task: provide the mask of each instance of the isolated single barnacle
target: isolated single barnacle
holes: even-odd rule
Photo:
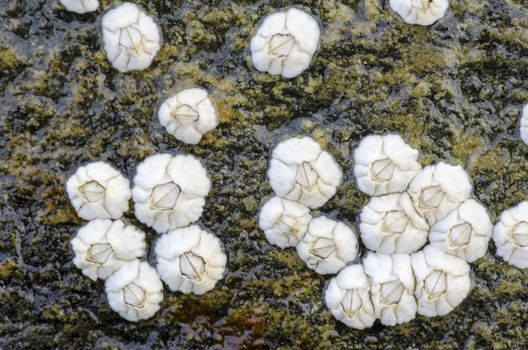
[[[415,318],[417,309],[417,304],[414,296],[415,282],[409,254],[396,254],[388,255],[370,252],[363,260],[364,271],[369,278],[371,285],[371,299],[377,316],[380,320],[382,324],[390,326],[407,322]]]
[[[442,161],[434,165],[428,166],[421,170],[411,182],[408,189],[408,192],[412,199],[417,212],[424,216],[431,225],[444,218],[470,196],[472,191],[472,185],[466,171],[460,166],[455,166],[447,164]]]
[[[406,23],[427,26],[432,24],[441,18],[444,17],[446,12],[449,7],[449,0],[390,0],[389,3],[392,10],[399,14]]]
[[[310,15],[302,11],[295,8],[291,8],[284,12],[280,12],[274,13],[266,17],[258,29],[256,34],[252,39],[250,45],[253,63],[256,69],[260,71],[266,71],[272,75],[281,75],[286,78],[292,78],[302,73],[309,66],[318,45],[320,34],[319,26],[316,20]]]
[[[68,11],[77,13],[82,14],[84,13],[96,11],[99,5],[99,1],[97,0],[59,0],[62,4]]]
[[[66,184],[66,191],[71,202],[80,217],[86,220],[91,220],[97,218],[109,218],[116,219],[121,217],[124,212],[128,211],[131,194],[129,181],[117,170],[105,162],[98,161],[79,167],[73,175],[68,180]]]
[[[352,228],[340,222],[329,219],[323,216],[311,220],[304,238],[298,243],[296,248],[299,256],[307,265],[311,269],[320,274],[335,274],[358,256],[358,243],[356,235]]]
[[[278,197],[274,197],[264,204],[260,211],[259,218],[259,226],[264,232],[269,243],[279,246],[280,248],[293,247],[297,245],[303,238],[308,229],[308,225],[312,218],[309,208],[306,207],[296,202]]]
[[[72,240],[71,243],[75,255],[73,262],[75,266],[82,270],[83,274],[93,280],[100,279],[105,279],[127,262],[144,256],[146,251],[145,233],[134,226],[130,225],[126,225],[120,220],[113,221],[109,219],[95,219],[80,228],[76,235]]]
[[[387,254],[400,253],[411,253],[422,247],[426,242],[430,226],[427,222],[414,208],[411,198],[406,192],[390,194],[378,197],[372,197],[368,203],[362,210],[360,216],[360,230],[361,238],[367,249]]]
[[[143,319],[147,319],[153,316],[160,309],[159,305],[163,299],[163,286],[156,270],[146,262],[142,262],[136,259],[126,263],[105,281],[105,290],[110,307],[122,317],[127,320],[136,322]]]
[[[466,298],[469,293],[471,287],[470,270],[468,263],[459,258],[444,252],[432,246],[426,246],[423,250],[412,254],[411,260],[416,282],[415,296],[418,304],[418,313],[427,317],[442,316],[448,314]]]
[[[522,269],[528,268],[528,201],[524,201],[516,206],[505,211],[501,214],[500,219],[496,224],[493,230],[493,239],[497,248],[496,254],[501,257],[510,264]]]
[[[206,196],[208,195],[211,185],[207,172],[199,160],[189,155],[156,154],[146,158],[143,162],[138,165],[136,174],[134,178],[134,186],[132,190],[132,194],[135,207],[135,214],[138,219],[158,232],[163,233],[173,229],[186,226],[198,220],[202,214]]]
[[[526,104],[523,109],[520,121],[520,136],[522,140],[525,144],[528,144],[528,104]]]
[[[376,315],[371,299],[370,294],[371,285],[362,265],[357,264],[346,267],[340,271],[338,275],[330,279],[330,281],[325,291],[324,296],[325,303],[335,318],[349,327],[360,329],[371,327],[375,321]]]
[[[493,228],[491,221],[486,209],[483,205],[472,199],[468,199],[444,218],[433,225],[428,236],[431,245],[445,252],[456,256],[470,263],[480,258],[485,255],[492,232]]]
[[[133,70],[142,70],[150,66],[153,59],[161,47],[161,34],[156,22],[136,5],[128,2],[126,2],[107,12],[102,19],[102,25],[104,48],[108,58],[114,67],[121,72],[125,72]]]
[[[199,88],[185,89],[172,97],[168,99],[162,104],[158,113],[158,117],[160,122],[170,134],[180,141],[190,144],[198,144],[204,134],[213,129],[218,125],[218,120],[215,108],[209,98],[206,90]]]
[[[422,167],[418,161],[419,154],[418,150],[414,149],[407,144],[400,135],[394,134],[388,134],[386,135],[371,135],[363,138],[354,152],[354,173],[359,189],[363,192],[370,195],[381,195],[396,192],[400,192],[405,190],[411,181]]]
[[[214,288],[215,284],[223,277],[226,266],[227,258],[223,250],[221,241],[214,235],[202,229],[196,225],[192,225],[187,227],[173,230],[166,234],[162,235],[156,243],[155,250],[157,261],[157,269],[162,279],[169,287],[173,291],[179,291],[187,294],[192,293],[200,295]]]
[[[329,153],[322,150],[319,144],[309,137],[291,138],[280,143],[273,149],[268,175],[271,187],[278,196],[301,203],[303,205],[313,209],[322,206],[335,194],[337,186],[341,183],[343,175],[340,167]]]

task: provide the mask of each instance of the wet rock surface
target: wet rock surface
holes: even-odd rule
[[[526,348],[528,336],[528,270],[520,270],[495,257],[493,241],[486,255],[472,264],[474,283],[468,298],[449,315],[438,318],[421,317],[394,328],[379,325],[362,331],[351,330],[335,320],[322,302],[326,278],[306,268],[293,249],[281,250],[268,244],[256,223],[260,204],[273,195],[265,174],[270,152],[278,142],[290,136],[310,135],[336,158],[345,173],[345,181],[331,200],[317,211],[353,225],[368,199],[354,183],[352,153],[361,138],[371,133],[399,132],[413,147],[421,150],[421,164],[426,165],[442,160],[465,167],[473,181],[475,197],[489,208],[494,223],[502,211],[528,198],[528,147],[519,140],[518,125],[523,105],[528,101],[528,0],[453,1],[446,17],[431,27],[407,26],[382,0],[332,1],[299,1],[298,6],[320,18],[323,27],[320,45],[311,66],[292,81],[259,72],[252,68],[248,43],[260,20],[274,9],[292,5],[285,1],[137,1],[159,23],[165,42],[148,70],[123,74],[113,69],[103,50],[100,23],[103,12],[117,4],[103,0],[97,12],[80,15],[68,12],[55,0],[0,0],[0,307],[0,347],[8,349],[131,348],[355,348]],[[102,281],[92,282],[73,266],[70,241],[82,223],[66,198],[65,181],[79,165],[96,160],[106,160],[131,178],[139,161],[156,152],[189,153],[201,159],[213,181],[200,224],[218,235],[226,247],[228,273],[215,289],[200,297],[165,291],[160,311],[150,319],[133,324],[122,319],[107,305]],[[197,86],[208,89],[219,114],[220,124],[195,146],[185,145],[166,133],[155,117],[161,102],[180,90]],[[151,264],[156,233],[134,219],[132,208],[124,219],[146,230]]]

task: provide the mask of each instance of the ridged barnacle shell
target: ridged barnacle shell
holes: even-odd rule
[[[493,230],[493,239],[497,248],[497,255],[501,257],[510,264],[522,269],[528,268],[528,201],[525,201],[512,208],[505,211],[501,214],[500,219],[496,224]]]
[[[90,12],[96,11],[99,5],[99,1],[97,0],[60,0],[60,1],[68,11],[69,11],[81,14],[85,13]]]
[[[404,21],[410,24],[416,24],[426,26],[432,24],[444,16],[449,6],[449,0],[390,0],[389,3],[392,9],[400,15]]]

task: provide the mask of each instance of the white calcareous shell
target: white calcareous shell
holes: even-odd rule
[[[493,239],[497,248],[497,255],[501,257],[510,264],[522,269],[528,268],[528,201],[525,201],[512,208],[508,209],[501,214],[500,219],[495,226],[493,230]]]
[[[109,218],[116,219],[121,217],[124,212],[128,211],[131,194],[129,181],[117,170],[108,164],[100,161],[79,167],[73,175],[68,180],[66,184],[66,188],[69,199],[80,217],[86,220],[91,220],[97,218]]]
[[[400,192],[405,190],[411,181],[422,167],[418,161],[419,154],[418,150],[411,148],[403,139],[400,135],[394,134],[381,135],[371,135],[363,138],[354,153],[354,173],[359,189],[363,192],[370,195],[381,195],[396,192]]]
[[[263,72],[267,72],[272,75],[281,75],[286,78],[292,78],[302,73],[309,66],[318,45],[320,34],[319,26],[316,20],[310,15],[302,11],[295,8],[291,8],[284,12],[277,12],[266,17],[258,29],[256,34],[252,39],[250,45],[253,63],[256,69]]]
[[[84,13],[96,11],[99,5],[99,1],[97,0],[59,0],[68,11],[77,13],[82,14]]]
[[[441,316],[448,314],[466,298],[469,293],[471,287],[470,270],[468,263],[452,255],[445,253],[438,249],[431,246],[427,246],[422,250],[411,255],[412,266],[416,280],[415,296],[418,304],[418,313],[422,315],[430,317]]]
[[[378,197],[372,197],[369,202],[363,209],[360,215],[360,230],[362,241],[369,250],[380,252],[385,254],[402,253],[411,253],[419,249],[426,243],[430,226],[427,222],[414,208],[411,198],[406,192],[390,194]]]
[[[104,48],[108,58],[114,67],[121,72],[125,72],[133,70],[143,70],[150,66],[153,59],[161,47],[161,34],[156,22],[136,5],[128,2],[126,2],[107,12],[102,19],[102,25]]]
[[[160,233],[166,232],[173,229],[186,226],[198,220],[202,215],[205,198],[209,192],[211,183],[206,171],[199,160],[189,155],[181,155],[173,156],[169,154],[156,154],[146,158],[137,168],[137,172],[134,178],[134,186],[132,190],[133,199],[135,206],[135,216],[143,223]]]
[[[490,218],[485,207],[473,199],[468,199],[444,218],[433,225],[429,234],[430,245],[435,247],[445,252],[456,256],[470,263],[484,256],[487,250],[489,241],[491,237],[493,226]]]
[[[522,140],[525,144],[528,144],[528,104],[526,104],[523,109],[520,122],[520,136]]]
[[[202,229],[196,225],[192,225],[187,227],[174,230],[162,236],[156,244],[155,251],[157,259],[157,269],[162,279],[169,287],[173,291],[179,291],[186,294],[192,293],[200,295],[214,288],[215,284],[223,277],[226,267],[227,257],[223,251],[221,241],[214,235]]]
[[[380,318],[382,324],[390,326],[407,322],[415,318],[417,309],[417,304],[414,296],[415,282],[411,264],[411,260],[409,254],[398,254],[388,255],[370,252],[363,261],[364,270],[371,283],[371,299],[375,309],[377,318]]]
[[[320,274],[335,274],[358,256],[358,243],[356,235],[353,229],[341,222],[334,221],[323,216],[312,219],[303,240],[299,242],[296,248],[299,256],[307,265],[311,269]]]
[[[361,264],[346,266],[339,274],[331,279],[325,291],[324,299],[326,304],[336,319],[342,322],[349,327],[357,329],[362,329],[371,327],[374,323],[376,318],[376,314],[370,296],[370,283]]]
[[[278,197],[274,197],[262,206],[259,216],[259,226],[264,232],[269,243],[276,245],[281,248],[292,247],[296,246],[304,237],[311,219],[310,209],[296,202]]]
[[[340,167],[329,153],[322,150],[319,144],[309,137],[289,139],[278,144],[272,153],[268,175],[271,187],[278,196],[294,201],[313,209],[324,205],[335,193],[342,180],[343,175]]]
[[[426,26],[430,25],[444,17],[449,5],[449,0],[390,0],[389,3],[393,11],[394,11],[400,15],[404,21],[410,24],[416,24]]]
[[[472,191],[472,185],[466,171],[460,166],[454,166],[442,162],[426,167],[420,171],[409,185],[408,192],[412,199],[417,212],[424,216],[431,225],[444,218],[470,196]]]
[[[160,309],[159,305],[163,299],[163,286],[156,270],[146,262],[142,262],[138,260],[133,260],[125,264],[105,281],[105,288],[107,297],[110,307],[122,317],[127,320],[136,322],[143,319],[147,319],[153,316]]]
[[[161,106],[158,115],[160,123],[165,127],[167,131],[177,139],[188,144],[198,144],[204,134],[213,129],[218,125],[218,121],[216,111],[210,99],[206,90],[199,88],[185,89],[167,100]]]
[[[75,255],[73,262],[82,272],[92,280],[101,279],[105,279],[127,262],[144,256],[146,251],[145,233],[134,226],[130,225],[126,225],[120,220],[113,221],[109,219],[96,219],[91,221],[80,229],[72,240],[71,243]]]

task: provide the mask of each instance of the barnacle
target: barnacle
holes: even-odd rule
[[[526,104],[523,109],[520,121],[520,136],[522,140],[525,144],[528,144],[528,104]]]
[[[99,1],[97,0],[60,0],[60,1],[68,11],[69,11],[81,14],[85,13],[90,12],[96,11],[99,5]]]
[[[400,15],[404,21],[410,24],[416,24],[426,26],[432,24],[444,16],[449,6],[449,0],[390,0],[389,3],[392,9]]]
[[[512,208],[505,211],[501,214],[500,219],[496,224],[493,230],[493,239],[497,248],[497,254],[510,264],[523,269],[528,268],[528,201],[525,201]]]

